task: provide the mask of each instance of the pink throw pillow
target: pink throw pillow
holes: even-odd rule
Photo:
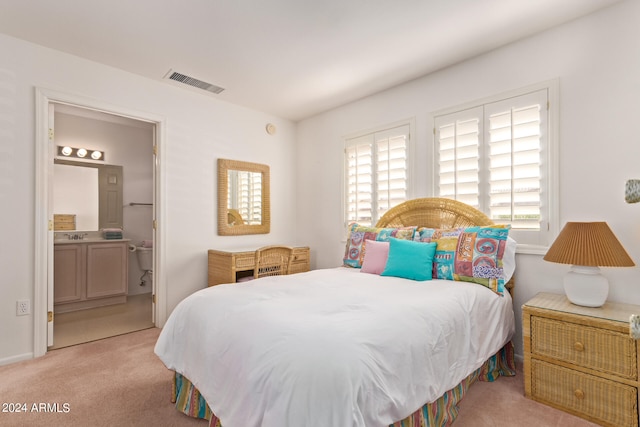
[[[364,246],[364,256],[361,269],[361,272],[380,275],[384,271],[388,258],[390,242],[386,242],[370,240],[366,240]]]

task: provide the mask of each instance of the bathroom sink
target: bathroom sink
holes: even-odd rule
[[[120,239],[106,239],[98,237],[85,237],[84,239],[80,239],[76,240],[72,239],[64,238],[55,239],[54,242],[56,244],[68,244],[89,243],[98,243],[121,242],[126,242],[131,240],[126,238]]]

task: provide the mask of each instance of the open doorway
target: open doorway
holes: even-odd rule
[[[52,184],[54,227],[54,343],[48,349],[55,349],[153,327],[152,302],[153,278],[153,155],[155,124],[113,114],[61,103],[52,103],[54,112],[54,159]],[[85,156],[80,158],[75,150],[87,149]],[[94,152],[99,159],[90,158]]]
[[[135,295],[143,295],[146,299],[143,305],[148,308],[151,304],[150,316],[144,315],[148,326],[162,326],[166,318],[166,311],[161,303],[164,292],[162,265],[159,261],[163,254],[161,221],[163,209],[160,196],[162,162],[161,157],[164,123],[163,119],[151,114],[113,106],[94,100],[44,89],[36,89],[36,212],[34,314],[34,357],[44,355],[48,348],[58,348],[54,338],[56,314],[54,299],[55,294],[54,283],[54,241],[56,236],[53,203],[55,178],[54,169],[58,143],[56,139],[56,116],[58,112],[58,126],[73,123],[90,123],[101,125],[94,129],[95,135],[104,131],[103,127],[113,126],[128,127],[149,135],[143,147],[139,146],[130,138],[119,138],[125,147],[142,149],[148,166],[145,177],[152,183],[146,186],[145,199],[140,198],[133,192],[123,192],[122,215],[130,224],[122,227],[122,242],[128,238],[126,260],[126,288],[122,294],[138,299]],[[117,155],[117,148],[96,147],[103,150],[106,163],[113,163],[119,159],[125,158],[122,181],[126,180],[125,166],[134,188],[139,182],[136,178],[136,171],[144,170],[129,161],[137,156],[126,152]],[[151,270],[142,271],[133,250],[138,247],[145,247],[150,250]],[[75,230],[85,238],[104,237],[104,230]],[[65,143],[74,144],[73,148],[84,148],[82,143],[88,144],[87,140],[76,135]],[[68,307],[85,309],[84,302],[72,301]],[[144,225],[141,229],[134,225],[136,217],[143,218]],[[92,269],[96,278],[109,269]],[[95,249],[93,261],[102,258]],[[78,276],[86,278],[87,271],[81,271]],[[88,299],[104,296],[94,293]],[[82,310],[66,310],[77,314]],[[114,308],[115,304],[104,306]]]

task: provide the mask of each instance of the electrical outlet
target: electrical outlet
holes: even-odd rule
[[[18,300],[17,303],[16,310],[16,314],[17,316],[21,316],[30,314],[30,301],[28,300]]]

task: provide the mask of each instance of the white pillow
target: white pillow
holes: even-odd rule
[[[507,239],[505,250],[502,260],[503,264],[503,272],[505,283],[507,283],[512,277],[514,273],[516,266],[516,262],[515,257],[516,253],[517,243],[514,239],[509,236]]]

